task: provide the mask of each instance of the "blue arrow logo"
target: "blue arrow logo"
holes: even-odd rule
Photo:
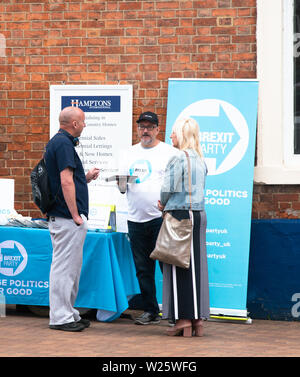
[[[1,267],[4,268],[9,268],[13,270],[13,274],[22,262],[24,258],[23,257],[15,243],[13,243],[13,248],[2,248],[1,250],[2,256],[2,260]]]
[[[141,183],[148,179],[151,175],[152,171],[152,167],[150,162],[147,160],[138,160],[134,162],[129,169],[130,176],[131,175],[137,175],[138,177],[135,182],[136,183]]]
[[[216,116],[198,116],[191,115],[198,122],[200,129],[200,141],[203,151],[205,158],[215,159],[216,163],[216,170],[231,152],[231,151],[240,139],[240,137],[227,115],[223,108],[222,104],[219,104],[219,114]]]
[[[26,266],[28,257],[27,258],[27,253],[25,249],[21,244],[16,241],[11,240],[7,240],[0,243],[0,274],[3,274],[7,276],[13,276],[20,273]]]

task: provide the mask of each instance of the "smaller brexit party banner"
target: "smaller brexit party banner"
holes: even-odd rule
[[[177,119],[189,117],[193,118],[199,123],[199,133],[201,145],[208,169],[205,192],[205,206],[208,220],[206,238],[209,279],[211,315],[227,315],[247,317],[247,289],[252,202],[253,180],[258,96],[258,82],[254,80],[234,80],[169,79],[166,133],[166,142],[171,143],[170,138],[172,127]]]

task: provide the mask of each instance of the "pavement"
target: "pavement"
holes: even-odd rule
[[[188,338],[166,336],[165,332],[169,325],[167,320],[163,320],[157,325],[135,325],[133,319],[142,312],[135,310],[127,310],[121,317],[110,323],[98,322],[95,317],[95,312],[91,311],[82,316],[91,320],[91,326],[80,333],[73,333],[48,329],[48,315],[38,315],[28,311],[23,311],[14,306],[11,307],[7,305],[6,316],[0,318],[0,357],[90,357],[103,358],[160,357],[175,358],[234,357],[300,357],[300,323],[296,321],[277,321],[252,319],[252,324],[214,321],[205,321],[204,326],[204,336]]]

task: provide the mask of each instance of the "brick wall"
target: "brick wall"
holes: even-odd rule
[[[299,185],[254,185],[253,199],[252,218],[259,219],[273,219],[280,218],[295,219],[300,218],[300,189]]]
[[[166,118],[167,87],[168,77],[191,78],[256,78],[256,0],[180,0],[176,1],[148,0],[108,0],[1,0],[0,13],[0,177],[15,178],[15,209],[25,216],[40,216],[31,200],[30,171],[41,155],[49,136],[49,85],[65,84],[132,84],[134,89],[133,125],[140,111],[151,110],[157,112],[163,126]],[[296,199],[296,194],[288,193],[289,199],[283,197],[284,193],[273,194],[271,201],[262,188],[255,188],[254,216],[260,217],[260,204],[270,205],[269,214],[273,211],[271,203],[283,194],[279,211]],[[164,140],[164,128],[159,138]],[[133,140],[137,141],[134,129]]]

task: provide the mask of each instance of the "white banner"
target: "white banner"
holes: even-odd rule
[[[12,179],[0,179],[0,193],[1,191],[0,200],[0,215],[3,215],[6,219],[6,216],[12,214],[14,210],[14,180]]]
[[[85,113],[86,126],[81,135],[79,145],[76,149],[86,172],[94,166],[100,169],[99,178],[89,184],[89,197],[90,201],[89,228],[107,229],[107,213],[111,210],[111,206],[116,205],[117,217],[117,231],[127,231],[126,225],[127,205],[126,197],[120,194],[114,182],[105,182],[105,178],[118,173],[118,163],[120,154],[132,145],[132,85],[56,85],[50,87],[50,138],[59,130],[58,116],[61,110],[68,106],[75,106],[81,108]]]

